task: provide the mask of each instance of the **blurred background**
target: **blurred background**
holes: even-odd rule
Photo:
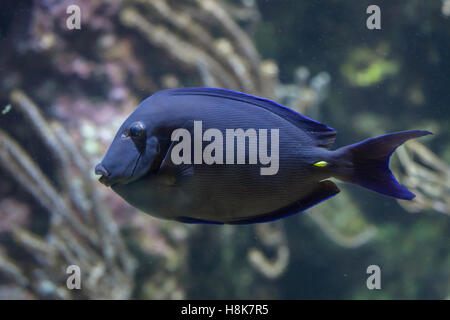
[[[1,1],[0,28],[0,299],[413,299],[450,299],[450,1],[411,1],[256,0],[78,0]],[[212,86],[237,90],[273,99],[339,131],[335,148],[389,132],[413,129],[431,130],[435,135],[409,142],[397,150],[390,166],[401,183],[418,196],[412,201],[398,201],[342,182],[340,195],[303,213],[276,222],[246,226],[189,225],[160,220],[137,211],[97,181],[92,168],[100,160],[121,123],[143,99],[161,89],[190,86]],[[366,8],[373,3],[381,8],[381,30],[368,30]],[[381,290],[367,290],[367,266],[378,265],[381,269]],[[67,266],[80,266],[82,290],[67,290]],[[74,4],[81,9],[80,29],[67,28],[67,7]]]

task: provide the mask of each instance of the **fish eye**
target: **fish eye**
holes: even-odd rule
[[[131,125],[129,130],[129,134],[132,138],[136,138],[141,137],[144,135],[145,131],[145,126],[142,122],[138,121],[140,122],[136,122]]]

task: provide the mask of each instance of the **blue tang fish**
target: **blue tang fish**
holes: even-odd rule
[[[389,168],[389,158],[396,148],[407,140],[431,134],[427,131],[416,130],[393,133],[370,139],[334,150],[327,149],[335,142],[336,131],[325,125],[310,119],[270,100],[234,91],[214,88],[182,88],[161,91],[144,100],[122,124],[102,161],[95,167],[95,173],[101,176],[99,181],[112,189],[131,205],[155,217],[188,223],[243,224],[272,221],[303,211],[338,194],[339,188],[327,178],[333,177],[343,181],[354,183],[382,194],[396,198],[410,200],[415,195],[398,183]],[[244,150],[239,150],[239,144],[228,140],[228,129],[244,132]]]

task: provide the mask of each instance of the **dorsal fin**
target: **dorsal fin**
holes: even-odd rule
[[[164,91],[170,95],[198,95],[219,97],[226,99],[230,99],[247,103],[263,108],[272,112],[295,125],[309,134],[317,142],[317,146],[327,148],[333,144],[335,140],[336,132],[335,130],[323,124],[306,117],[292,110],[273,101],[263,98],[235,91],[216,88],[201,87],[197,88],[187,88],[171,89]]]

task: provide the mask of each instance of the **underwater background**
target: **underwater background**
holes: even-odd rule
[[[84,0],[74,1],[40,0],[32,1],[1,1],[0,17],[0,299],[450,299],[450,1],[250,0]],[[277,101],[338,131],[335,148],[390,132],[417,129],[429,130],[435,134],[401,146],[392,157],[391,169],[402,184],[418,196],[413,201],[395,200],[353,185],[338,182],[341,194],[307,211],[275,222],[245,226],[191,225],[156,219],[133,208],[97,181],[93,169],[102,156],[121,123],[143,99],[163,88],[210,86],[242,91]],[[374,4],[381,8],[381,30],[367,29],[367,6]],[[82,289],[69,290],[66,285],[68,265],[80,266]],[[372,264],[381,267],[381,289],[367,289],[368,269]],[[81,14],[80,29],[67,27],[69,5],[78,5]]]

